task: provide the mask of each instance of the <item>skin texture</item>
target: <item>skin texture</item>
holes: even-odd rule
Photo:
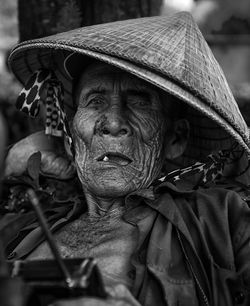
[[[144,82],[126,73],[105,64],[96,64],[89,67],[83,74],[78,84],[76,92],[76,101],[78,108],[73,121],[72,130],[76,151],[75,161],[78,174],[84,190],[90,200],[93,196],[105,199],[120,198],[136,190],[148,187],[159,174],[164,161],[164,149],[163,145],[166,134],[166,122],[161,101],[157,91]],[[131,162],[126,165],[120,165],[111,160],[107,162],[98,160],[110,152],[116,154],[124,154]]]
[[[133,283],[133,270],[130,259],[137,245],[137,241],[138,235],[136,226],[124,221],[123,216],[125,209],[122,207],[111,210],[101,216],[98,214],[90,216],[88,213],[83,214],[76,220],[68,224],[54,234],[54,239],[62,257],[67,258],[78,258],[91,257],[95,258],[102,275],[105,285],[109,286],[113,286],[119,283],[126,285],[127,288],[132,289]],[[29,259],[54,259],[49,246],[44,242],[33,252]]]

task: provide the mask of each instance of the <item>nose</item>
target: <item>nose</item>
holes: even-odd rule
[[[115,137],[128,136],[132,134],[131,128],[127,120],[125,112],[122,112],[122,109],[118,106],[114,106],[108,110],[105,115],[103,115],[100,119],[98,123],[97,129],[99,133],[103,136],[107,135]]]

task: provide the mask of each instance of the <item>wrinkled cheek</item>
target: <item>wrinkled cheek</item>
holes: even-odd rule
[[[156,142],[153,146],[151,142],[151,145],[147,148],[144,160],[143,167],[143,174],[142,187],[147,187],[156,179],[160,172],[161,166],[163,163],[163,156],[161,159],[159,152],[160,150],[161,152],[161,148],[156,145]]]
[[[72,127],[72,133],[75,150],[75,162],[79,178],[82,180],[87,156],[87,149],[88,137],[88,131],[86,127],[85,120],[86,119],[83,115],[82,110],[78,110],[73,120]]]
[[[158,114],[153,113],[151,117],[149,118],[143,118],[142,116],[140,119],[138,115],[139,122],[138,126],[139,126],[140,133],[144,143],[150,146],[152,142],[155,142],[156,140],[161,142],[163,140],[163,136],[165,132],[166,128],[164,118]]]
[[[86,168],[87,150],[86,144],[80,139],[78,138],[76,138],[74,142],[75,148],[75,162],[78,175],[81,182],[83,182],[85,179],[84,173],[85,173],[84,169]]]
[[[141,158],[143,164],[142,164],[144,176],[143,185],[149,186],[159,175],[164,162],[165,156],[164,158],[163,141],[163,135],[164,134],[159,131],[150,139],[148,139],[148,142],[144,146],[142,154],[144,153],[144,158]]]
[[[88,146],[91,142],[91,140],[93,136],[95,128],[96,116],[93,115],[93,114],[83,110],[84,109],[79,109],[76,114],[73,120],[72,127],[72,131],[73,137],[76,142],[78,138],[85,142]]]

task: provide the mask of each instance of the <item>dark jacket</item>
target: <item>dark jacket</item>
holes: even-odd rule
[[[228,306],[233,305],[250,305],[250,209],[237,193],[220,188],[200,189],[193,191],[180,191],[170,183],[165,183],[155,189],[153,194],[150,190],[140,191],[128,196],[126,200],[127,209],[124,217],[126,221],[138,226],[139,237],[138,246],[131,260],[135,267],[133,293],[142,305],[166,305],[170,306],[183,305],[187,306],[200,305]],[[23,225],[19,225],[15,233],[9,233],[9,250],[11,245],[15,246],[14,251],[10,253],[9,258],[25,258],[43,239],[34,220],[34,214],[27,217],[22,216]],[[51,227],[54,231],[74,219],[84,211],[82,201],[76,201],[70,205],[62,205],[47,211]]]
[[[131,222],[135,221],[138,225],[140,236],[139,248],[133,259],[136,270],[134,293],[143,305],[166,305],[170,306],[181,305],[212,305],[216,306],[245,305],[250,305],[250,209],[237,193],[220,188],[202,189],[195,191],[184,192],[179,190],[172,185],[167,183],[160,186],[156,191],[156,200],[146,200],[147,206],[144,213],[152,217],[136,220],[136,213],[131,210],[130,215],[125,218]],[[151,219],[151,226],[144,224],[149,223]]]

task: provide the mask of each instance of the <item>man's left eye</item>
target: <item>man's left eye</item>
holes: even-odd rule
[[[93,98],[89,100],[86,104],[86,106],[95,107],[102,106],[104,103],[103,99],[96,97],[98,98]]]
[[[134,100],[129,100],[128,103],[129,104],[133,106],[144,107],[150,106],[151,105],[150,101],[141,99],[132,99]]]

